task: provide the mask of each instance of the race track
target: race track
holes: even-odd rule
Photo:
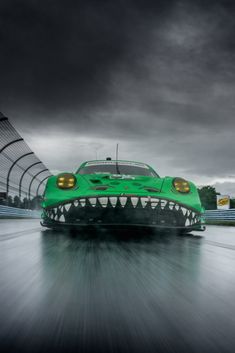
[[[104,232],[74,235],[63,232],[52,232],[41,227],[38,220],[0,220],[0,348],[10,352],[56,352],[63,351],[92,352],[171,352],[202,353],[206,352],[231,353],[235,351],[235,228],[210,226],[204,233],[182,236],[165,234],[117,233]]]

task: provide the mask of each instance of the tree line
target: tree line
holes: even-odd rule
[[[4,205],[6,206],[20,208],[25,209],[40,210],[41,208],[42,196],[36,196],[34,197],[30,200],[27,198],[26,197],[21,200],[19,197],[20,196],[13,196],[9,195],[6,199],[0,199],[0,205]]]
[[[217,200],[216,196],[221,194],[216,191],[215,187],[211,186],[204,186],[200,188],[198,188],[198,191],[202,205],[206,210],[212,210],[217,209]],[[231,198],[230,201],[230,208],[235,208],[235,199]]]

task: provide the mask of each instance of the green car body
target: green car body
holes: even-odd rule
[[[98,160],[85,162],[81,165],[76,173],[62,173],[56,176],[52,176],[48,179],[42,204],[43,211],[42,216],[42,225],[50,228],[86,226],[125,226],[135,226],[163,228],[173,228],[188,232],[194,230],[204,230],[203,224],[203,210],[196,186],[192,183],[180,178],[170,177],[161,177],[149,166],[143,163],[127,161]],[[182,185],[186,185],[187,192],[181,192],[176,190],[177,181]],[[67,188],[60,187],[66,181]]]

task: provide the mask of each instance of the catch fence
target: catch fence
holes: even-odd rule
[[[43,192],[47,178],[52,175],[48,168],[44,164],[35,154],[24,140],[12,125],[7,117],[5,117],[0,111],[0,204],[12,207],[30,209],[38,208],[40,203],[41,196]]]

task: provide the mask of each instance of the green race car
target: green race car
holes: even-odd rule
[[[83,163],[75,173],[62,173],[56,176],[52,176],[48,179],[42,204],[43,209],[42,218],[42,225],[50,228],[88,226],[120,227],[135,226],[175,229],[185,232],[196,230],[204,230],[203,221],[203,210],[196,187],[193,183],[178,177],[166,177],[162,178],[147,164],[129,161],[115,160],[108,158],[104,160],[96,160]]]

